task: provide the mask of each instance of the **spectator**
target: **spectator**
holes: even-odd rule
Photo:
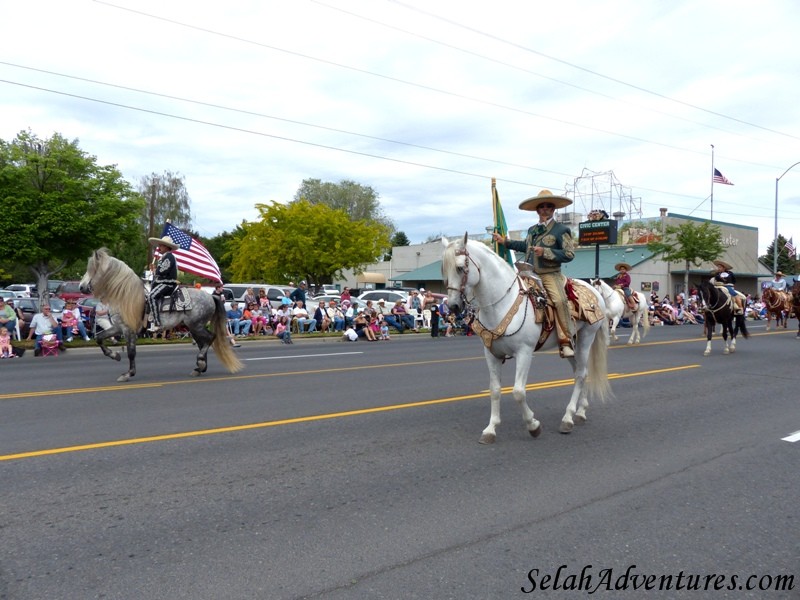
[[[308,312],[305,307],[303,300],[296,300],[296,305],[292,312],[292,318],[297,324],[299,333],[303,333],[307,331],[308,333],[315,332],[316,330],[316,321],[310,317]],[[305,328],[306,324],[308,326],[307,330]],[[301,282],[302,286],[305,282]]]
[[[412,290],[409,295],[408,300],[406,305],[407,311],[415,310],[420,314],[422,310],[422,305],[421,300],[419,294],[416,290]]]
[[[79,333],[85,341],[89,341],[89,337],[86,330],[81,314],[74,300],[68,300],[62,314],[61,322],[62,332],[62,337],[66,336],[66,342],[73,342],[73,334]]]
[[[9,333],[15,331],[17,323],[17,314],[13,307],[8,305],[3,298],[0,298],[0,327],[4,327],[8,329]]]
[[[341,341],[347,341],[354,342],[358,340],[358,335],[353,327],[348,327],[344,332]]]
[[[431,327],[431,337],[435,338],[439,336],[440,314],[437,306],[434,302],[430,309],[431,313],[430,321]]]
[[[247,308],[253,304],[257,302],[256,296],[254,291],[252,287],[248,287],[245,292],[242,299],[244,307]]]
[[[296,289],[292,291],[289,297],[296,307],[299,301],[305,305],[307,300],[306,294],[307,286],[307,282],[303,280]]]
[[[368,317],[362,311],[354,317],[354,328],[358,337],[363,337],[370,341],[377,341],[374,333],[370,327],[370,322]]]
[[[30,340],[35,334],[36,338],[34,349],[34,356],[41,356],[41,344],[43,336],[48,335],[55,335],[58,340],[58,348],[64,351],[62,332],[58,322],[52,314],[50,306],[45,304],[41,307],[41,312],[34,315],[31,321],[27,339]]]
[[[331,319],[327,316],[328,306],[324,302],[320,302],[315,310],[313,318],[315,322],[315,330],[322,332],[327,332],[331,324]]]
[[[439,311],[442,318],[446,321],[449,315],[450,315],[450,311],[448,303],[448,298],[444,297],[439,307]]]
[[[380,340],[390,340],[389,331],[389,327],[388,323],[384,320],[385,321],[381,321],[380,328]]]
[[[291,334],[290,323],[289,317],[285,316],[281,316],[277,322],[275,328],[275,332],[276,336],[280,339],[282,343],[287,344],[292,344]]]
[[[353,327],[353,323],[355,312],[350,300],[342,300],[341,305],[342,311],[344,315],[345,322],[344,327],[345,329]]]
[[[323,311],[324,317],[328,319],[331,324],[332,322],[334,331],[343,331],[344,329],[345,318],[335,299],[331,299],[327,305],[323,307]]]
[[[454,333],[456,328],[456,321],[454,313],[449,313],[445,321],[446,325],[445,326],[445,337],[454,337]]]
[[[436,300],[431,291],[425,291],[424,295],[421,299],[421,310],[433,310],[433,308],[437,306]]]
[[[345,286],[340,296],[340,300],[342,303],[346,300],[351,303],[351,297],[350,288]]]
[[[419,333],[413,316],[407,313],[406,307],[402,300],[397,300],[391,311],[392,314],[395,318],[399,325],[403,325],[411,329],[416,333]],[[398,330],[402,333],[402,327]]]
[[[258,294],[258,302],[263,314],[268,317],[270,315],[266,310],[270,309],[271,312],[271,304],[264,288],[260,288]]]
[[[252,323],[248,320],[244,320],[244,315],[242,310],[238,308],[238,303],[235,301],[231,303],[231,309],[227,311],[227,317],[232,333],[237,337],[245,337],[249,332]]]
[[[391,309],[387,307],[384,299],[378,299],[376,311],[381,315],[382,322],[389,326],[394,327],[399,333],[403,333],[403,325],[392,313]]]
[[[11,336],[9,330],[3,325],[0,329],[0,358],[11,358],[15,357],[14,350],[11,341]]]
[[[252,302],[250,308],[250,317],[252,324],[252,330],[254,335],[258,336],[262,334],[266,328],[267,324],[267,319],[264,315],[262,310],[257,302]]]

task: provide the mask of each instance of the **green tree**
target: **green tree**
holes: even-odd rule
[[[176,227],[188,232],[192,227],[191,208],[191,201],[185,185],[185,178],[179,174],[166,171],[162,174],[153,173],[141,178],[137,189],[145,201],[145,206],[139,220],[143,235],[143,242],[152,237],[161,237],[164,225],[168,220]]]
[[[393,248],[401,246],[410,246],[410,241],[407,236],[403,231],[399,231],[393,234],[390,241],[391,246],[388,252],[384,256],[384,261],[388,261],[391,260],[393,253]]]
[[[666,262],[684,261],[685,266],[684,289],[689,290],[689,275],[690,265],[699,266],[704,262],[708,262],[718,259],[724,252],[724,246],[722,242],[722,233],[720,227],[707,221],[698,226],[692,222],[684,222],[677,226],[671,226],[667,227],[663,238],[648,243],[646,248]],[[688,303],[688,294],[684,294],[684,304]]]
[[[394,225],[390,218],[385,216],[380,206],[378,193],[371,186],[365,186],[349,180],[343,180],[339,183],[323,182],[318,179],[305,179],[295,194],[294,201],[304,200],[313,205],[323,204],[333,209],[342,211],[347,214],[352,221],[363,221],[379,223],[387,227],[390,233],[394,232]]]
[[[41,298],[46,293],[48,278],[70,264],[87,257],[95,249],[106,245],[114,253],[139,239],[139,232],[136,220],[142,209],[142,201],[115,167],[97,165],[97,159],[80,149],[77,140],[69,141],[57,133],[48,139],[41,139],[29,131],[22,131],[12,142],[0,141],[0,203],[4,209],[0,211],[0,255],[11,264],[27,266],[34,275]]]
[[[787,240],[783,236],[779,234],[777,240],[777,269],[787,274],[795,274],[796,262],[794,256],[790,256],[785,246]],[[760,262],[772,271],[774,263],[774,258],[775,242],[773,241],[767,248],[765,255],[759,257]]]
[[[241,227],[237,226],[233,232],[223,232],[212,238],[205,239],[201,239],[201,241],[209,252],[215,259],[219,267],[224,282],[228,282],[233,281],[232,276],[231,263],[234,255],[229,250],[232,242],[242,237],[243,233]]]
[[[390,241],[387,226],[365,220],[353,221],[342,211],[300,200],[286,205],[274,202],[270,205],[256,204],[261,220],[250,223],[243,223],[237,237],[228,244],[232,255],[231,270],[233,278],[242,281],[267,281],[279,283],[304,279],[318,286],[340,276],[343,269],[351,268],[357,270],[374,261],[388,249]]]

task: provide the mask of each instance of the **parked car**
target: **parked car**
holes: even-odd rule
[[[341,300],[339,295],[322,295],[308,298],[308,300],[306,308],[312,317],[318,305],[322,302],[328,303],[332,299],[340,303]],[[356,312],[363,309],[366,305],[364,301],[362,301],[357,298],[351,298],[351,304]]]
[[[7,289],[17,293],[17,297],[24,297],[28,298],[37,296],[37,288],[35,284],[12,284],[7,286],[6,290]]]
[[[18,297],[16,292],[6,289],[0,289],[0,297],[4,300],[13,299]]]
[[[80,281],[64,281],[59,284],[55,291],[55,296],[65,301],[70,300],[78,300],[90,296],[90,294],[83,293],[80,289]]]
[[[408,293],[403,291],[381,290],[371,290],[361,294],[358,299],[363,301],[372,300],[374,303],[381,299],[385,300],[387,304],[389,303],[393,304],[397,300],[407,301],[408,297]]]
[[[55,294],[58,287],[58,286],[62,284],[64,282],[62,280],[54,279],[49,279],[48,282],[48,292],[49,292],[51,296]]]
[[[39,302],[38,298],[17,298],[14,305],[21,310],[23,314],[23,322],[19,323],[20,327],[20,333],[23,338],[27,337],[30,323],[34,315],[39,312]],[[51,298],[49,303],[52,310],[52,314],[60,323],[62,313],[65,305],[64,301],[58,298]]]

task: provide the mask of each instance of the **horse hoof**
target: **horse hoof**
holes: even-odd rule
[[[190,376],[197,377],[201,376],[201,372],[195,369],[190,374]]]
[[[730,350],[729,348],[725,348],[723,351],[723,354],[726,355],[730,354]]]
[[[530,437],[537,438],[541,435],[542,431],[542,428],[540,423],[534,430],[529,430]]]
[[[485,433],[480,437],[479,442],[480,444],[487,445],[495,443],[496,439],[496,434],[491,434]]]
[[[130,379],[129,378],[128,374],[124,374],[119,377],[118,376],[117,382],[126,382]]]
[[[566,421],[562,421],[560,425],[559,431],[563,434],[570,434],[573,428],[573,423]]]
[[[121,356],[119,352],[117,352],[112,356],[113,360],[114,360],[118,362],[121,361]]]
[[[706,350],[705,352],[704,350],[703,356],[709,356],[711,352],[709,351],[711,350]]]
[[[586,418],[584,415],[576,414],[574,418],[574,422],[578,425],[582,425],[586,423]]]

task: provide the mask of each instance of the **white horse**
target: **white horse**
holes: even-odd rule
[[[457,312],[468,303],[475,308],[476,314],[473,329],[480,332],[490,376],[491,418],[480,439],[481,443],[488,444],[496,441],[496,427],[500,424],[501,366],[509,356],[517,359],[513,395],[521,409],[524,422],[531,436],[536,437],[541,433],[541,425],[526,402],[526,387],[529,368],[542,331],[542,324],[536,322],[535,311],[524,280],[504,261],[483,243],[468,240],[466,234],[464,239],[448,243],[443,237],[444,250],[442,268],[450,309]],[[602,400],[611,394],[607,370],[607,356],[608,336],[604,317],[592,324],[581,321],[576,324],[577,338],[574,357],[569,358],[575,377],[574,389],[559,428],[562,433],[569,433],[575,423],[585,422],[589,396]],[[605,310],[602,296],[588,284],[575,280],[575,284],[586,288],[598,308]],[[545,349],[557,347],[556,335],[551,335],[541,348]]]
[[[616,290],[600,279],[593,279],[592,283],[598,290],[606,303],[606,311],[609,321],[611,338],[617,342],[616,329],[620,320],[624,318],[628,318],[632,327],[632,332],[628,341],[629,345],[639,343],[649,332],[650,324],[648,316],[648,309],[647,300],[644,295],[636,291],[630,292],[638,299],[638,305],[635,311],[631,310],[625,301],[621,290]],[[641,322],[644,332],[640,335],[638,327]]]

